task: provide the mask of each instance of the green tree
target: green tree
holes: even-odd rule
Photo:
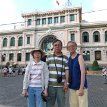
[[[100,68],[98,62],[95,60],[92,65],[92,70],[96,70],[94,71],[100,70]]]

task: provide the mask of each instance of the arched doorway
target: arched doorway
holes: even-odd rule
[[[53,41],[57,38],[53,35],[48,35],[42,39],[41,49],[47,54],[50,54],[52,52],[53,48]]]

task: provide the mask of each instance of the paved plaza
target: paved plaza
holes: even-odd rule
[[[4,77],[0,76],[0,107],[27,107],[26,102],[26,98],[25,98],[20,95],[22,90],[22,84],[23,76],[21,75],[14,77]],[[89,93],[89,107],[107,107],[107,84],[104,84],[104,80],[102,76],[100,75],[88,75],[87,77],[88,81]],[[64,107],[69,107],[68,102],[68,92],[66,95],[66,106]],[[55,106],[57,107],[57,105]]]

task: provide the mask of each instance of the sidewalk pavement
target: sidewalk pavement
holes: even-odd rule
[[[12,106],[0,105],[0,107],[14,107]]]
[[[0,107],[11,107],[9,106],[8,106],[0,105]]]

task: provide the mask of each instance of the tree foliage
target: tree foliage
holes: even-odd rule
[[[101,69],[97,61],[95,60],[92,65],[92,70],[97,71],[97,70],[101,70]]]

